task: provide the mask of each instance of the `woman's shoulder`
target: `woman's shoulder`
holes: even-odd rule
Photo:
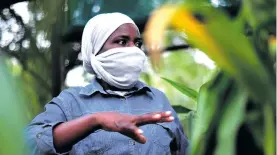
[[[153,87],[151,86],[147,86],[153,95],[154,98],[159,99],[163,99],[161,100],[167,99],[167,97],[165,93],[163,91],[158,88]]]
[[[53,101],[58,102],[67,102],[74,99],[74,98],[78,97],[78,96],[84,87],[82,86],[78,86],[74,87],[70,87],[66,88],[65,89],[61,91],[59,95],[53,98]]]
[[[58,96],[70,95],[70,94],[74,95],[75,94],[79,94],[82,89],[84,89],[84,87],[82,86],[75,86],[73,87],[68,87],[62,90]]]
[[[160,95],[164,96],[165,95],[164,92],[157,88],[147,85],[147,86],[151,92],[155,95]]]
[[[64,89],[61,93],[67,93],[74,94],[78,94],[86,87],[84,86],[72,86],[74,87],[69,87]]]

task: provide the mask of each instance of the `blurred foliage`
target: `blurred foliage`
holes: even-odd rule
[[[163,91],[166,95],[174,108],[178,114],[180,119],[181,120],[187,136],[190,137],[191,130],[190,127],[191,120],[187,118],[194,114],[189,112],[196,109],[196,102],[188,97],[181,94],[181,92],[173,87],[166,81],[161,79],[161,77],[167,77],[171,80],[181,83],[191,89],[198,91],[201,85],[209,80],[211,76],[215,70],[208,67],[204,64],[197,63],[194,56],[195,56],[196,51],[192,49],[186,50],[181,50],[173,52],[164,53],[163,67],[159,72],[155,72],[150,65],[148,72],[142,74],[141,79],[148,84]],[[172,45],[172,42],[167,42],[167,45]],[[173,35],[172,39],[179,35]],[[174,34],[173,32],[169,34]]]
[[[173,1],[171,0],[121,0],[117,1],[103,0],[98,1],[76,0],[69,0],[69,16],[72,18],[68,21],[70,21],[71,25],[85,25],[88,20],[92,17],[98,14],[109,12],[116,12],[120,11],[120,12],[125,14],[135,20],[146,18],[151,12],[154,8],[158,7],[167,1]]]
[[[276,101],[275,95],[276,93],[276,73],[274,69],[276,54],[271,50],[275,48],[272,42],[276,40],[276,17],[275,13],[276,9],[276,2],[271,1],[251,0],[241,1],[241,6],[237,8],[238,15],[230,17],[226,12],[219,8],[219,0],[213,2],[218,2],[216,6],[210,5],[207,1],[195,0],[187,0],[183,4],[177,5],[165,5],[155,11],[152,16],[148,24],[145,36],[147,47],[149,47],[153,65],[160,67],[161,50],[160,45],[164,40],[160,39],[164,36],[166,28],[170,26],[179,31],[186,34],[188,43],[204,52],[216,62],[220,70],[210,81],[201,87],[198,98],[196,114],[192,115],[187,119],[191,121],[192,134],[190,154],[196,155],[209,154],[262,154],[271,155],[275,154],[275,118],[273,117],[276,113],[275,105]],[[187,87],[182,84],[177,88],[184,87],[183,92]],[[253,32],[249,34],[249,29]]]
[[[16,75],[20,77],[25,86],[23,88],[25,93],[29,98],[29,108],[32,109],[28,115],[30,120],[41,111],[44,104],[48,102],[51,98],[52,81],[51,77],[52,73],[52,68],[51,39],[56,37],[52,32],[53,25],[57,22],[57,18],[61,15],[60,11],[64,4],[64,0],[52,1],[35,1],[28,2],[23,2],[18,6],[22,6],[21,10],[27,9],[24,15],[18,13],[14,6],[4,9],[0,14],[0,21],[1,25],[0,27],[2,35],[10,36],[12,37],[7,37],[1,38],[1,45],[2,52],[8,56],[12,62],[12,69],[17,71]]]
[[[2,55],[0,55],[0,83],[1,87],[0,88],[0,96],[1,100],[0,105],[1,105],[0,112],[0,130],[1,128],[0,137],[0,143],[1,147],[0,152],[1,155],[21,155],[25,154],[22,131],[28,120],[28,115],[31,110],[27,108],[29,107],[27,103],[28,99],[24,97],[22,89],[20,89],[24,87],[24,84],[20,82],[19,77],[14,77],[10,72],[10,67],[7,66],[7,59]]]

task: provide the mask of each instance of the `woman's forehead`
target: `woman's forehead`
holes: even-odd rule
[[[121,35],[125,36],[136,37],[140,37],[140,34],[135,25],[134,25],[130,23],[126,23],[128,24],[124,24],[118,27],[111,35],[112,37],[123,36]]]

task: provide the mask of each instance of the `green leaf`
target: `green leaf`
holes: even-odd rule
[[[210,42],[215,48],[215,49],[202,46],[202,43],[208,40],[199,41],[199,38],[193,38],[192,43],[194,43],[195,47],[199,48],[214,60],[218,65],[221,69],[227,72],[239,82],[249,93],[249,95],[257,101],[275,103],[275,93],[276,95],[275,81],[276,77],[271,73],[275,71],[273,71],[265,64],[263,62],[257,50],[250,40],[244,35],[243,30],[223,13],[222,12],[211,7],[203,7],[203,8],[195,6],[195,10],[194,11],[202,15],[205,20],[205,24],[202,28]],[[264,54],[269,53],[265,49]]]
[[[206,133],[210,125],[210,123],[213,117],[214,117],[216,104],[215,99],[215,95],[217,94],[208,94],[207,95],[209,83],[205,83],[200,89],[198,98],[196,116],[193,122],[192,134],[191,147],[191,155],[202,155],[205,149],[206,139],[207,134]]]
[[[265,104],[264,111],[264,121],[265,125],[264,126],[264,149],[265,155],[274,155],[275,153],[275,125],[273,110],[269,104]]]
[[[1,155],[8,154],[21,155],[25,154],[23,136],[22,132],[24,127],[27,123],[26,113],[24,113],[25,107],[25,103],[17,81],[14,79],[6,65],[5,60],[1,54],[0,56],[0,94],[1,103],[0,106],[0,143],[1,147],[0,152]]]
[[[194,110],[192,110],[187,108],[181,105],[172,105],[172,108],[179,114],[189,113],[190,112]]]
[[[268,67],[274,64],[266,64],[261,56],[269,53],[264,47],[262,53],[255,47],[249,38],[247,38],[243,32],[243,23],[235,22],[229,18],[226,14],[214,7],[204,7],[195,3],[185,3],[183,8],[181,7],[165,7],[158,12],[161,16],[154,16],[154,19],[163,19],[162,13],[174,14],[166,18],[171,18],[171,25],[178,30],[185,32],[188,40],[188,43],[206,53],[210,58],[214,60],[221,69],[230,74],[230,76],[236,79],[239,83],[245,87],[251,97],[257,101],[275,103],[275,82],[276,76],[272,67]],[[157,37],[162,33],[160,32],[168,23],[161,21],[161,23],[156,23],[158,27],[153,25],[153,29],[157,31]],[[194,13],[200,15],[202,20],[200,21],[193,16]],[[156,38],[151,38],[149,42],[158,39]],[[156,31],[150,31],[149,36]]]
[[[225,96],[229,86],[230,86],[230,82],[231,80],[229,76],[222,72],[219,72],[219,73],[212,81],[208,82],[201,87],[199,93],[197,105],[196,117],[193,124],[191,146],[191,155],[200,155],[205,154],[206,146],[207,145],[208,145],[207,141],[214,127],[217,123],[217,122],[213,121],[217,118],[218,118],[219,114],[218,110],[220,105],[223,104],[222,97]]]
[[[189,97],[195,101],[197,100],[198,93],[196,93],[198,92],[186,86],[179,83],[177,83],[173,81],[166,78],[161,77],[163,78],[162,79],[166,81],[178,90],[185,95]]]
[[[244,119],[246,105],[248,96],[247,92],[243,89],[238,87],[232,88],[232,92],[230,92],[230,99],[225,102],[225,106],[222,110],[221,120],[220,121],[217,134],[217,144],[218,144],[215,151],[215,155],[220,155],[224,154],[225,155],[232,155],[236,154],[236,148],[235,150],[236,142],[237,132]]]

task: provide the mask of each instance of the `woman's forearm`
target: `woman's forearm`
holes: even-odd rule
[[[54,146],[57,152],[61,153],[69,151],[74,144],[75,144],[86,137],[94,131],[100,128],[100,126],[97,121],[97,116],[92,114],[87,116],[81,117],[77,119],[62,123],[56,126],[53,130],[53,132]]]
[[[81,140],[86,137],[94,131],[101,128],[108,131],[118,132],[135,140],[141,143],[146,143],[146,138],[142,135],[142,131],[138,127],[138,125],[147,124],[152,124],[156,122],[170,122],[175,119],[171,116],[171,112],[158,112],[148,113],[140,115],[135,115],[123,114],[116,112],[101,112],[79,118],[74,120],[59,124],[53,129],[54,143],[54,147],[58,153],[62,153],[66,152],[70,150],[72,146]]]

